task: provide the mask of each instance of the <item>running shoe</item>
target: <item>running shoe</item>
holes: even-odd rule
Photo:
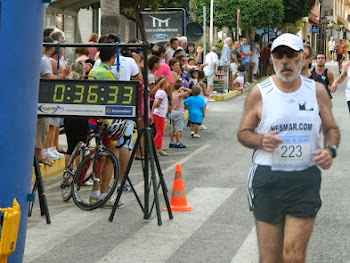
[[[186,146],[184,144],[180,143],[178,144],[177,145],[176,143],[175,148],[186,148]]]
[[[169,143],[169,148],[177,148],[175,143]]]
[[[194,134],[193,137],[195,138],[199,138],[202,137],[198,134]]]
[[[207,127],[203,125],[201,125],[200,128],[202,130],[207,130]]]

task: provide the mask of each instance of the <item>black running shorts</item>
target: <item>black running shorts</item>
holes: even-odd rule
[[[285,216],[289,215],[302,218],[314,218],[320,208],[322,203],[320,195],[321,177],[321,172],[318,167],[312,166],[305,170],[301,171],[288,172],[282,171],[272,171],[270,166],[257,165],[255,169],[251,169],[250,177],[248,182],[249,198],[251,202],[251,207],[256,220],[272,224],[277,224],[284,220]]]

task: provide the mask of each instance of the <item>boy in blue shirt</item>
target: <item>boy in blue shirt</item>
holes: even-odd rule
[[[190,120],[191,120],[191,136],[194,138],[199,138],[200,136],[198,133],[203,120],[203,116],[205,104],[204,100],[202,97],[198,96],[201,92],[201,88],[197,86],[193,86],[192,89],[192,96],[186,99],[185,99],[184,103],[187,108],[188,108]]]

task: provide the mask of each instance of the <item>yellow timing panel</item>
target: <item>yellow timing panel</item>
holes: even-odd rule
[[[1,231],[0,240],[0,263],[7,262],[7,257],[15,251],[20,222],[21,213],[19,203],[14,198],[13,203],[13,207],[5,208],[0,208],[0,212],[4,213],[1,228],[0,226]]]

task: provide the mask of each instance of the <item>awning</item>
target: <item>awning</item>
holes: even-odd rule
[[[95,4],[100,2],[100,0],[55,0],[48,6],[50,7],[63,10],[79,11],[80,8],[90,6],[91,4]]]
[[[337,24],[340,25],[344,25],[347,30],[348,28],[348,21],[346,20],[342,17],[338,15],[337,14],[336,20],[337,18]]]
[[[319,20],[315,17],[311,16],[309,16],[309,23],[312,24],[319,24]]]

